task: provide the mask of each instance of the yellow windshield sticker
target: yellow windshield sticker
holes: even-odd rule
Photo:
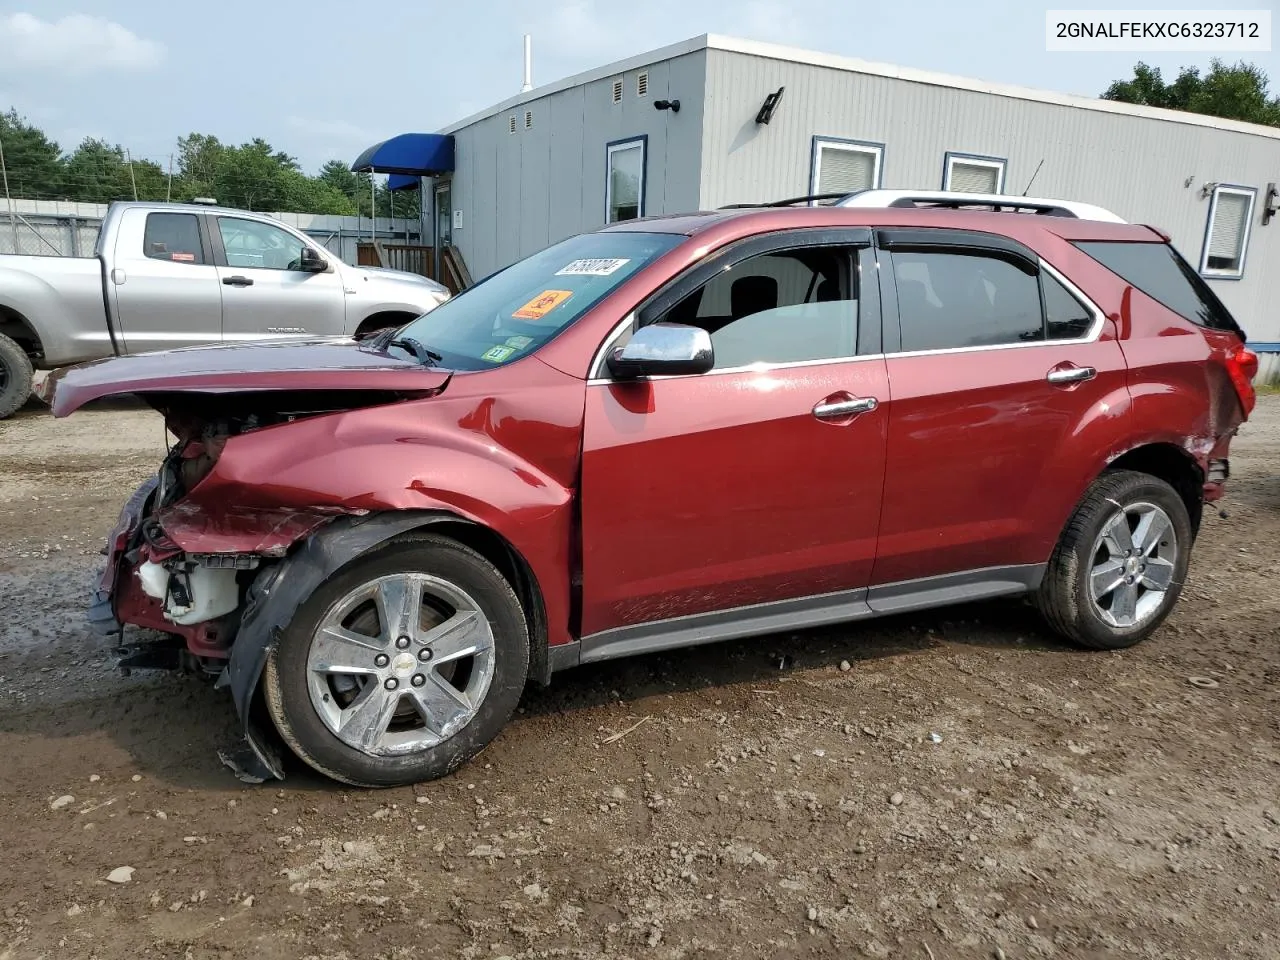
[[[504,361],[513,355],[517,350],[513,347],[502,345],[495,345],[481,355],[481,359],[490,362],[496,363]]]
[[[572,291],[564,290],[545,290],[529,301],[512,314],[513,318],[535,320],[540,320],[572,296]]]

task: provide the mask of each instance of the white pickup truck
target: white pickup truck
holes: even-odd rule
[[[27,402],[34,371],[112,356],[234,341],[276,340],[298,337],[357,335],[404,324],[449,298],[447,288],[422,276],[400,271],[347,265],[301,233],[266,215],[208,205],[128,202],[112,204],[104,220],[93,258],[0,255],[0,420]]]

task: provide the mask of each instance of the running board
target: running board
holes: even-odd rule
[[[986,599],[1023,594],[1038,588],[1047,565],[1043,564],[994,567],[809,597],[777,601],[615,628],[549,648],[549,665],[552,672],[588,663],[792,630],[800,630]]]

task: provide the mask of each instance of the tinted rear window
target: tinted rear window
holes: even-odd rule
[[[1132,285],[1193,323],[1214,329],[1241,332],[1239,326],[1226,308],[1189,264],[1168,244],[1154,243],[1104,241],[1084,241],[1075,243],[1077,247]]]

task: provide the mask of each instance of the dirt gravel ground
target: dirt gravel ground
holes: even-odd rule
[[[1226,513],[1207,516],[1182,606],[1154,639],[1118,654],[1085,653],[1051,640],[1025,605],[1005,601],[572,670],[525,700],[521,714],[479,760],[442,782],[376,793],[343,789],[294,766],[285,782],[252,787],[237,782],[216,755],[235,735],[230,697],[198,678],[114,671],[110,647],[82,626],[84,600],[101,544],[129,490],[156,467],[164,446],[161,422],[146,409],[115,405],[56,421],[34,406],[0,428],[0,960],[84,957],[522,958],[869,957],[933,958],[1280,958],[1280,579],[1280,397],[1266,396],[1236,443]]]

